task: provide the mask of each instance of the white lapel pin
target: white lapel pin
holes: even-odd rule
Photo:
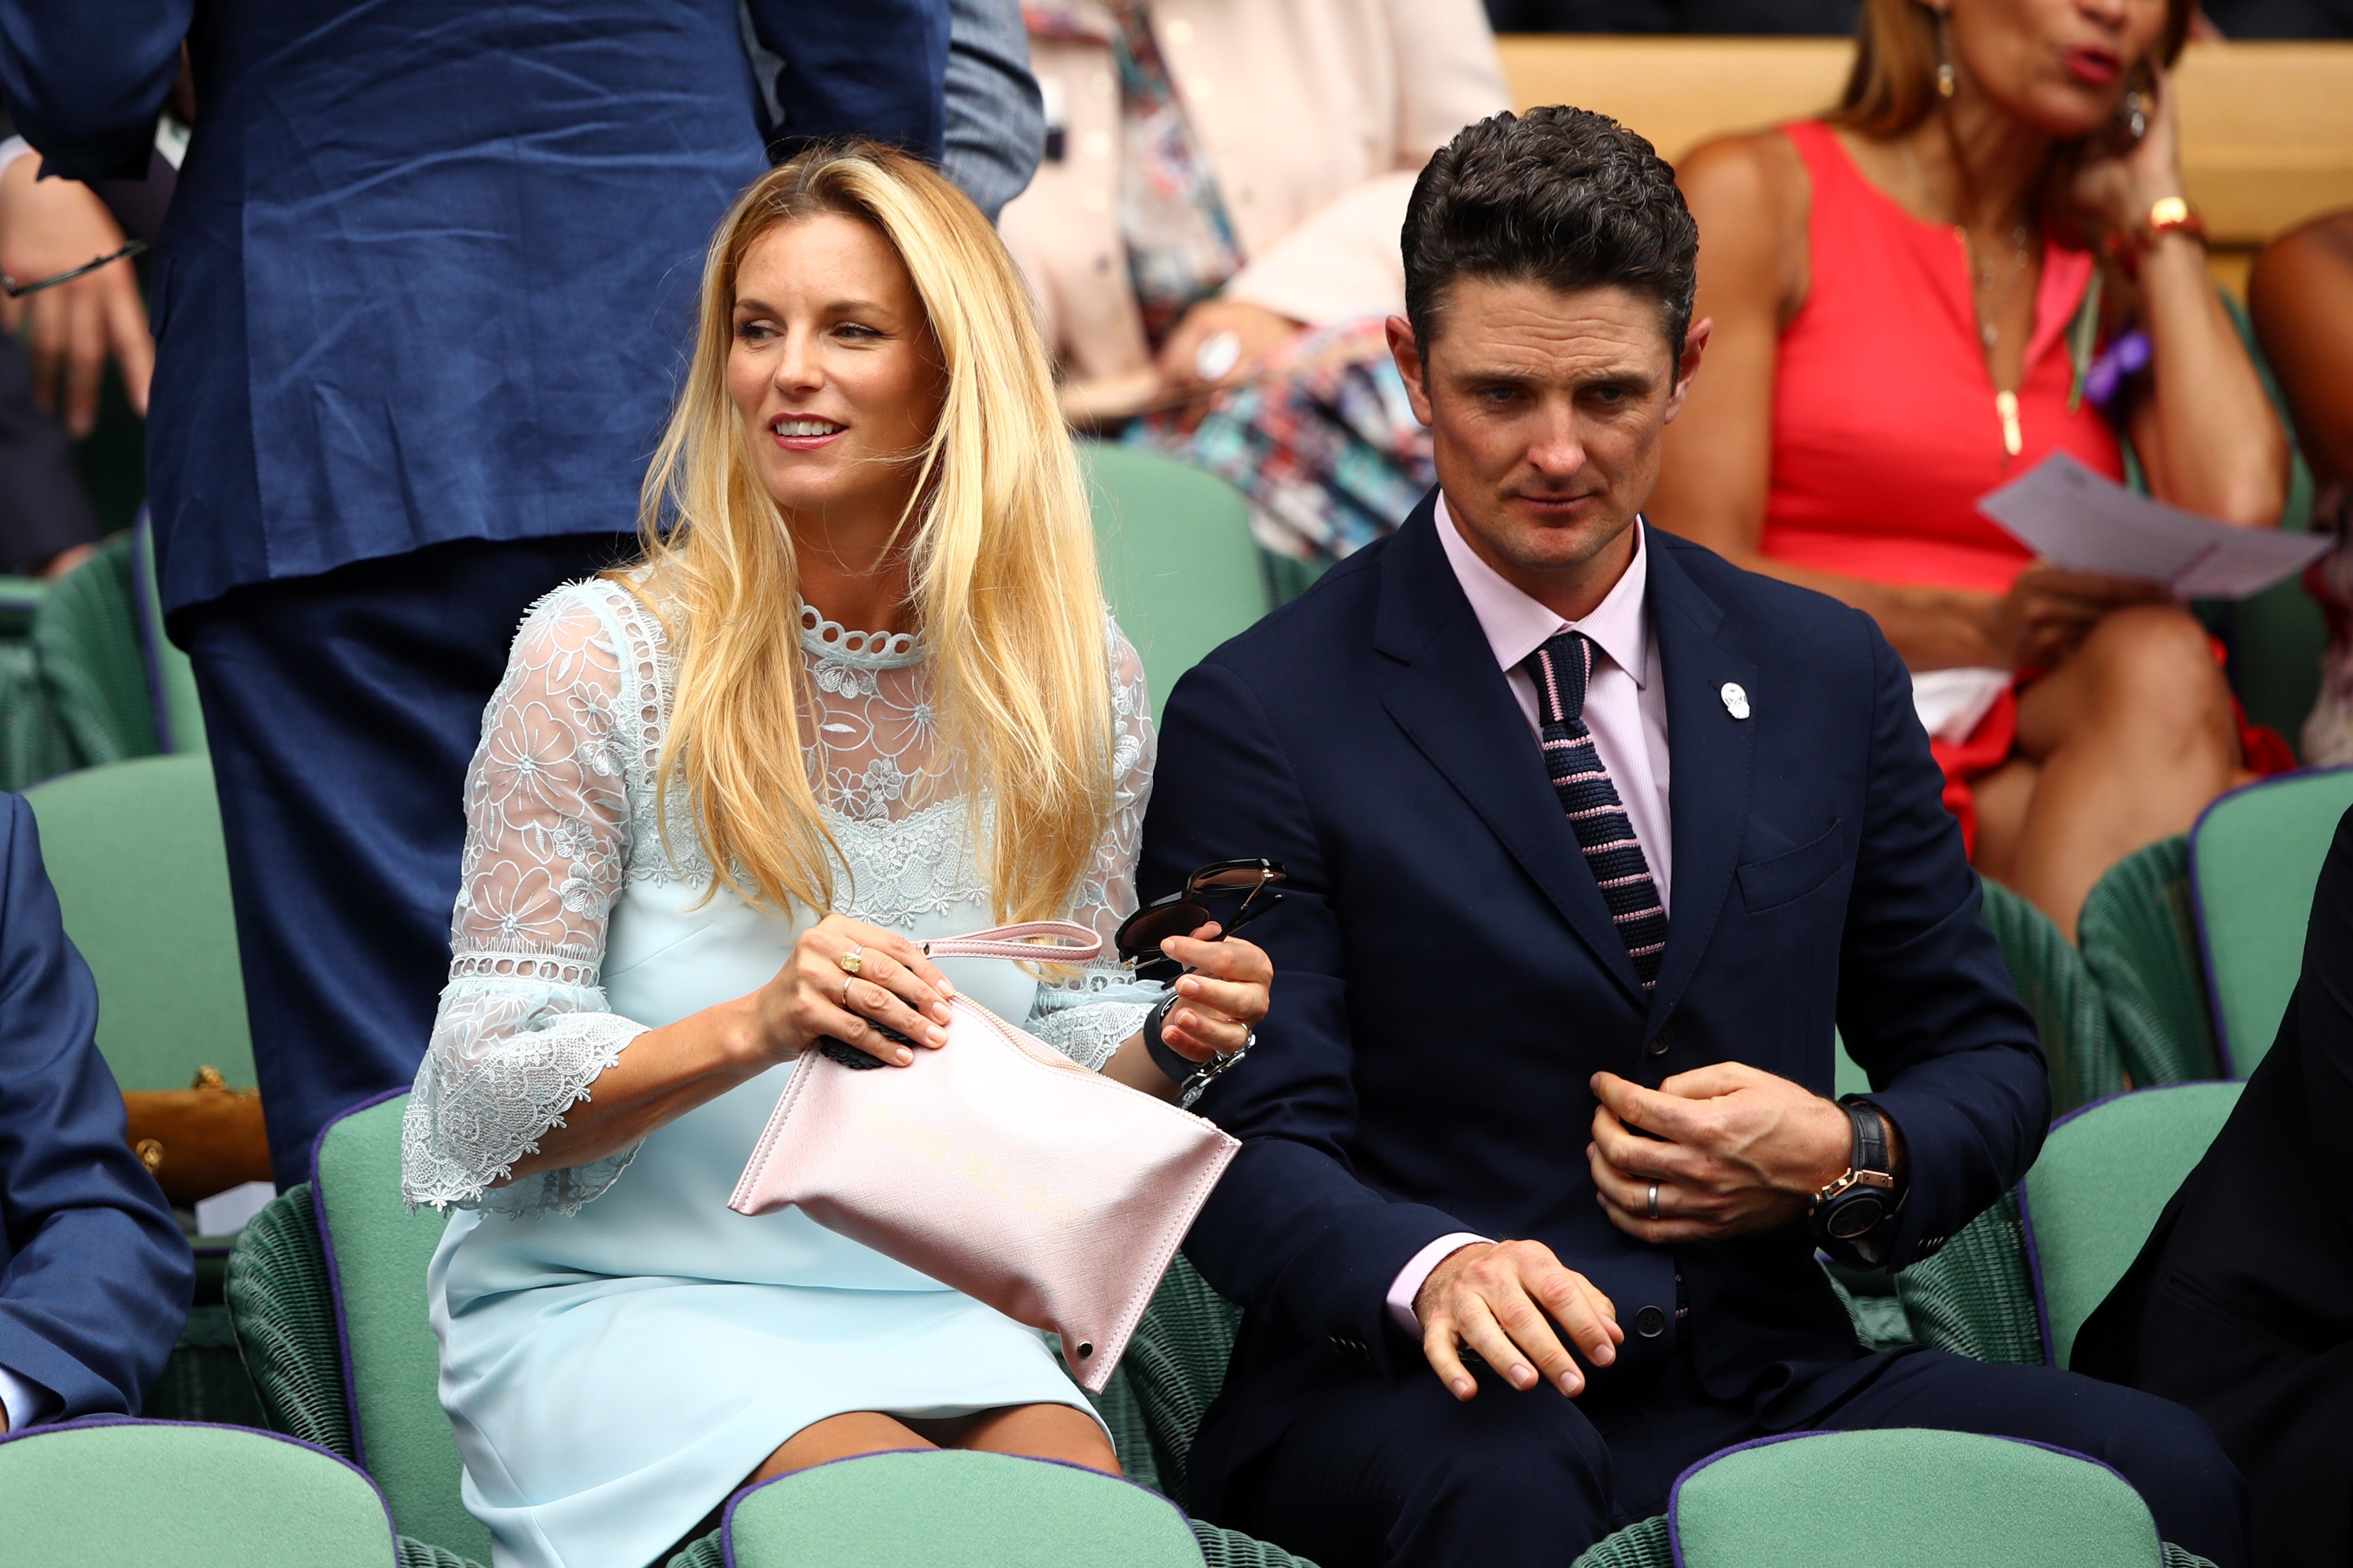
[[[1719,689],[1719,696],[1725,709],[1735,721],[1744,721],[1749,718],[1751,710],[1747,696],[1743,687],[1736,682],[1726,682]]]

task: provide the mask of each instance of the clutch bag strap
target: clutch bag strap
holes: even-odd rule
[[[1068,963],[1090,962],[1101,954],[1103,940],[1090,928],[1071,921],[1043,921],[1013,924],[919,943],[928,957],[975,957]]]

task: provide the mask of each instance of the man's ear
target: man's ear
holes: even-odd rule
[[[1665,411],[1665,422],[1671,422],[1680,414],[1693,380],[1700,366],[1704,349],[1712,334],[1713,318],[1705,318],[1693,324],[1689,329],[1677,362],[1675,383]]]
[[[1412,325],[1403,316],[1389,316],[1385,322],[1388,345],[1405,385],[1412,409],[1418,420],[1426,426],[1433,424],[1433,411],[1426,384],[1424,363]]]

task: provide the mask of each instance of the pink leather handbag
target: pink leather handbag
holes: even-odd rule
[[[1057,1333],[1073,1377],[1092,1394],[1104,1389],[1179,1243],[1240,1144],[1205,1120],[1086,1069],[959,994],[953,1001],[947,1044],[903,1068],[860,1071],[815,1048],[801,1058],[729,1201],[733,1211],[756,1215],[796,1205],[813,1220],[1034,1327]],[[926,943],[929,954],[1084,963],[1100,952],[1101,941],[1085,926],[1047,921]]]

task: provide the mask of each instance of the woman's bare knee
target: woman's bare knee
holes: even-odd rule
[[[2229,687],[2205,628],[2183,608],[2153,604],[2119,609],[2104,617],[2056,674],[2028,691],[2021,711],[2021,732],[2046,728],[2037,719],[2057,719],[2063,732],[2047,736],[2053,745],[2094,730],[2112,739],[2126,732],[2161,741],[2169,746],[2214,751],[2226,761],[2235,758],[2236,744]],[[2057,703],[2031,703],[2043,684]]]
[[[1064,1462],[1114,1475],[1122,1474],[1114,1449],[1098,1422],[1077,1408],[1054,1403],[1005,1407],[978,1415],[948,1447]]]
[[[747,1485],[836,1460],[876,1453],[932,1449],[935,1445],[896,1418],[876,1412],[848,1412],[815,1422],[786,1439],[747,1479]]]

